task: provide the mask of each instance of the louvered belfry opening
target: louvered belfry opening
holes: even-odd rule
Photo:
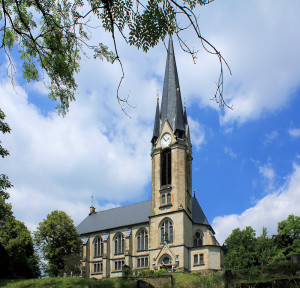
[[[163,186],[170,185],[171,183],[171,150],[170,149],[163,151],[163,153],[161,155],[161,186]]]

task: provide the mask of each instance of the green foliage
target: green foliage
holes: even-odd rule
[[[81,246],[81,241],[74,225],[73,221],[65,212],[56,210],[48,214],[46,219],[39,223],[37,230],[34,234],[35,241],[41,252],[44,259],[49,262],[46,266],[46,271],[47,275],[52,276],[62,276],[69,268],[65,266],[64,260],[66,260],[65,256],[72,254],[79,254]]]
[[[295,254],[300,254],[300,217],[292,215],[289,215],[287,219],[278,223],[278,235],[273,235],[271,239],[267,235],[267,229],[263,228],[261,236],[255,238],[255,232],[251,227],[247,227],[242,231],[238,228],[232,231],[231,235],[224,241],[226,251],[224,259],[226,269],[243,269],[255,266],[268,264],[271,258],[275,262],[290,260],[291,256]]]
[[[11,262],[10,258],[6,250],[0,242],[0,279],[3,278],[14,278],[15,276]]]
[[[268,264],[270,259],[273,258],[277,251],[277,248],[275,244],[274,246],[274,241],[273,239],[268,237],[267,234],[267,230],[264,226],[263,228],[262,235],[256,238],[256,250],[255,248],[256,253],[256,259],[257,265],[264,265]]]
[[[133,272],[130,266],[126,265],[125,265],[122,270],[122,277],[125,278],[131,277],[133,276]]]
[[[5,225],[0,231],[0,243],[5,249],[10,259],[14,272],[18,277],[31,278],[37,278],[40,274],[38,258],[34,250],[33,240],[31,236],[29,231],[23,222],[16,220],[12,215],[6,218]]]
[[[9,60],[12,48],[16,46],[23,62],[23,76],[28,81],[39,81],[41,73],[45,72],[49,80],[48,86],[50,98],[58,102],[57,110],[64,115],[68,111],[70,101],[75,100],[75,93],[77,86],[74,75],[79,72],[80,55],[90,56],[90,51],[97,58],[113,63],[116,59],[120,62],[114,30],[118,30],[128,44],[141,48],[146,52],[163,40],[168,34],[179,33],[191,26],[198,38],[203,39],[197,24],[198,18],[191,12],[195,7],[207,4],[215,0],[184,0],[182,4],[180,1],[158,0],[147,0],[142,3],[137,0],[91,0],[87,1],[77,0],[73,1],[63,0],[34,0],[18,1],[2,0],[0,11],[0,31],[1,42],[0,47],[7,53]],[[113,47],[109,47],[104,43],[95,44],[91,41],[92,31],[101,29],[111,34],[113,41]],[[178,14],[187,18],[187,27],[178,27]],[[220,54],[210,43],[206,41],[207,45],[213,49],[222,63],[223,59]],[[189,53],[194,53],[180,40],[182,44]]]
[[[279,260],[290,259],[293,254],[300,254],[300,216],[289,215],[287,219],[282,221],[278,223],[278,230],[277,228],[278,235],[274,235],[274,240],[279,249],[275,257],[275,260]]]
[[[66,255],[63,257],[64,267],[64,272],[65,272],[67,276],[71,276],[71,277],[75,276],[79,276],[81,272],[81,258],[80,254],[72,253],[73,254]]]
[[[14,187],[13,186],[6,175],[2,174],[0,174],[0,199],[1,199],[5,200],[9,198],[9,194],[6,190],[12,187]],[[0,130],[3,134],[8,133],[10,133],[11,130],[9,126],[4,120],[6,116],[2,110],[0,108]],[[9,155],[9,154],[8,150],[4,148],[1,144],[1,139],[0,142],[0,156],[3,158]],[[5,213],[4,210],[4,201],[3,201],[1,202],[0,203],[0,229],[1,227],[1,222],[3,219]]]
[[[256,244],[255,231],[249,226],[243,230],[237,229],[233,230],[229,237],[224,242],[226,246],[227,252],[224,258],[225,266],[226,269],[231,269],[235,267],[243,268],[247,268],[255,265],[256,260],[255,255]]]

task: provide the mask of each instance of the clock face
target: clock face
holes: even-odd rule
[[[164,148],[170,145],[171,141],[171,135],[168,133],[166,133],[162,136],[161,141],[161,146]]]

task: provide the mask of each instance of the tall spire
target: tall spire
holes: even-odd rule
[[[182,104],[181,95],[177,70],[174,51],[173,42],[170,36],[167,54],[167,58],[165,71],[163,91],[162,97],[161,112],[161,125],[163,125],[165,119],[167,119],[175,134],[180,131],[185,133],[185,127]]]
[[[154,145],[156,141],[159,136],[160,130],[160,117],[159,102],[159,98],[157,98],[157,103],[155,117],[153,133],[153,136],[151,141]]]

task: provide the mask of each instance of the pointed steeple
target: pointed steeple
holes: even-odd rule
[[[160,130],[160,115],[159,102],[159,98],[157,98],[157,103],[155,117],[153,133],[152,141],[151,139],[152,144],[155,144],[156,141],[159,136]]]
[[[184,123],[186,125],[188,125],[187,115],[186,110],[186,105],[184,105],[184,115],[183,113]]]
[[[184,119],[182,103],[177,70],[174,51],[173,42],[171,36],[169,40],[167,59],[165,71],[163,91],[162,97],[161,112],[161,125],[163,125],[165,119],[167,119],[174,133],[180,135],[185,131],[185,123]]]

